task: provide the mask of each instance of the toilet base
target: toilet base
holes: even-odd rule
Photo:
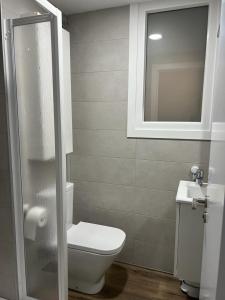
[[[186,293],[189,297],[196,299],[199,299],[200,288],[187,281],[182,281],[181,286],[181,288],[182,292]]]
[[[98,282],[94,283],[87,282],[81,281],[79,281],[75,279],[70,279],[69,277],[69,289],[77,291],[88,294],[96,294],[101,291],[104,286],[105,282],[105,276],[103,276]]]

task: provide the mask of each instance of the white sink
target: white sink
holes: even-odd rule
[[[176,202],[181,203],[183,203],[192,204],[193,200],[193,198],[204,198],[207,193],[207,183],[205,183],[201,186],[197,183],[190,181],[180,181],[177,192],[176,198]]]

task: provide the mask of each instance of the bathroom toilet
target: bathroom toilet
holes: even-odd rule
[[[94,294],[99,292],[103,288],[105,281],[105,272],[111,265],[124,246],[126,235],[122,230],[116,228],[83,222],[81,222],[76,225],[72,224],[73,214],[73,183],[67,183],[67,229],[68,256],[69,288],[78,291],[89,294]]]

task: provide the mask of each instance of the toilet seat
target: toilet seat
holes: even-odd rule
[[[69,249],[84,250],[82,251],[90,252],[103,255],[109,255],[114,254],[121,251],[125,241],[126,235],[122,230],[116,228],[105,226],[89,223],[84,222],[80,222],[80,223],[76,225],[72,225],[70,229],[67,232],[67,240]]]

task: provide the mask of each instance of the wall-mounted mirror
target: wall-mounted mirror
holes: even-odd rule
[[[216,7],[211,0],[199,1],[188,0],[182,1],[173,0],[165,7],[162,1],[153,1],[141,4],[131,5],[130,22],[130,46],[128,120],[128,137],[178,138],[197,139],[208,139],[210,135],[211,101],[213,85],[212,78],[214,67],[217,28],[218,30]]]

